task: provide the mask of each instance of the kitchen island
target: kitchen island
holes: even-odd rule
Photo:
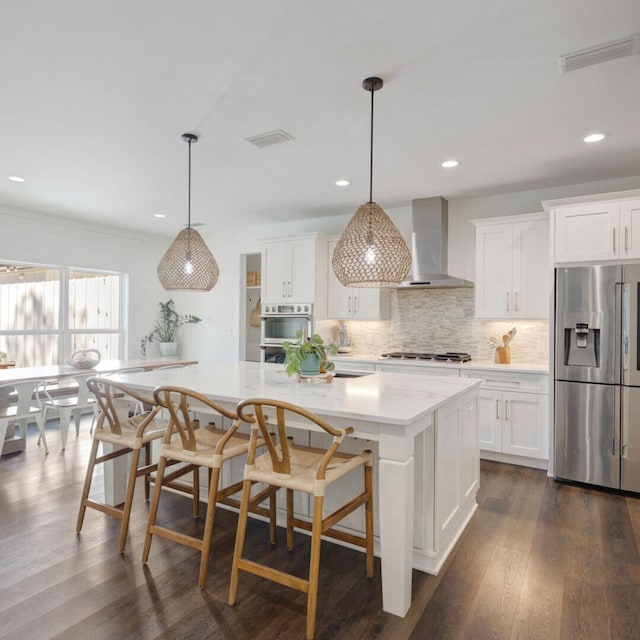
[[[342,445],[346,449],[355,450],[369,448],[375,452],[374,482],[377,489],[376,553],[381,558],[384,611],[405,616],[411,603],[411,568],[437,573],[477,507],[476,497],[479,481],[479,457],[477,415],[477,391],[481,381],[469,378],[445,378],[393,373],[376,373],[358,378],[334,379],[332,383],[306,382],[299,383],[285,375],[282,364],[239,362],[112,376],[117,380],[143,390],[166,384],[183,386],[197,391],[232,409],[241,400],[250,397],[267,397],[297,404],[319,415],[339,428],[353,426],[354,434]],[[311,443],[320,435],[308,432]]]

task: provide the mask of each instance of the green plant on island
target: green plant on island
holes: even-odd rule
[[[141,341],[141,349],[144,355],[146,351],[146,342],[175,342],[179,329],[185,325],[201,322],[201,318],[191,314],[180,315],[175,311],[173,299],[168,301],[159,303],[160,309],[159,318],[155,323],[153,330]]]
[[[283,347],[285,354],[285,371],[290,377],[296,374],[310,375],[332,371],[335,367],[334,363],[328,360],[328,354],[333,354],[337,353],[337,348],[333,345],[326,345],[320,335],[314,334],[309,338],[303,338],[303,332],[299,330],[296,334],[296,342],[287,341],[283,342]]]

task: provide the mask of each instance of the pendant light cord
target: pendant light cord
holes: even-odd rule
[[[370,130],[370,181],[369,198],[369,202],[373,202],[372,197],[373,170],[373,127],[374,105],[374,89],[372,85],[371,90],[371,107]]]
[[[188,224],[187,228],[191,230],[191,225],[190,221],[191,215],[190,216],[191,202],[191,151],[192,139],[188,139],[188,150],[189,148],[188,157]]]

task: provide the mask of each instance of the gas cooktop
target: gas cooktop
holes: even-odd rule
[[[430,361],[451,362],[461,363],[471,361],[471,357],[469,353],[455,352],[447,352],[438,354],[434,353],[418,352],[405,352],[399,351],[382,354],[382,358],[397,359],[422,360]]]

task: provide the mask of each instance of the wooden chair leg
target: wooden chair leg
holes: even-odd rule
[[[314,636],[315,628],[317,604],[317,591],[318,585],[322,528],[323,500],[323,496],[315,496],[314,501],[314,510],[312,530],[311,552],[310,557],[307,611],[307,617],[306,634],[307,640],[312,640]]]
[[[230,581],[230,586],[228,603],[233,606],[236,600],[239,572],[239,562],[242,556],[243,547],[245,538],[249,506],[251,494],[251,481],[245,480],[243,483],[242,496],[237,528],[236,540],[233,557]]]
[[[200,495],[199,472],[199,467],[194,465],[193,472],[193,502],[194,518],[198,518],[200,515]]]
[[[216,505],[217,491],[219,480],[220,468],[214,468],[211,471],[207,510],[205,519],[204,534],[202,542],[201,559],[199,575],[199,585],[200,589],[204,589],[205,585],[214,527]]]
[[[98,449],[99,445],[99,441],[94,439],[92,445],[83,488],[77,520],[76,529],[77,534],[81,531],[86,510],[86,502],[89,496]]]
[[[144,465],[148,467],[151,463],[151,442],[147,442],[143,445],[145,453]],[[150,483],[149,473],[145,473],[144,476],[145,496],[145,500],[148,502],[150,498]]]
[[[287,489],[286,494],[286,538],[287,548],[290,552],[293,548],[293,521],[294,493],[292,489]]]
[[[370,579],[374,574],[374,545],[373,522],[373,494],[372,471],[372,467],[365,465],[364,470],[364,479],[365,489],[368,495],[367,501],[365,505],[365,524],[366,546],[366,574]]]
[[[134,494],[137,477],[137,470],[139,465],[140,449],[134,449],[132,452],[132,457],[123,510],[119,542],[119,552],[123,553],[125,548],[128,529]]]
[[[161,456],[159,460],[158,469],[156,474],[156,478],[147,526],[142,557],[142,562],[146,563],[148,559],[152,537],[151,529],[155,524],[164,475],[166,464],[166,459]]]
[[[276,493],[272,492],[269,498],[269,523],[270,541],[272,545],[276,544],[277,519],[276,502]]]

